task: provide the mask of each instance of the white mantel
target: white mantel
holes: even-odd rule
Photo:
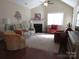
[[[45,29],[44,22],[46,21],[42,20],[32,20],[32,23],[35,24],[42,24],[42,30],[44,33],[44,27]]]

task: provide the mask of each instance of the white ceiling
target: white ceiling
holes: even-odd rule
[[[29,9],[34,8],[45,2],[45,0],[8,0],[10,1],[18,4],[29,8]],[[75,7],[75,6],[77,2],[77,0],[59,0],[62,1],[67,4],[71,6],[71,7]],[[54,0],[50,0],[52,1]]]
[[[15,3],[16,3],[25,7],[28,7],[30,9],[36,7],[44,2],[46,0],[7,0]]]
[[[77,3],[77,0],[60,0],[67,4],[71,6],[71,7],[75,7]]]

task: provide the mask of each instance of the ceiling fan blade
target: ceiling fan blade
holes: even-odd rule
[[[55,4],[53,3],[47,3],[50,4]]]
[[[49,4],[55,4],[53,2],[49,1],[46,2]]]

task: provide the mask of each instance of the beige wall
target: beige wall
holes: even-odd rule
[[[68,22],[72,22],[72,16],[73,16],[73,8],[63,3],[63,2],[60,1],[57,1],[57,0],[55,1],[55,4],[49,4],[48,7],[44,7],[43,5],[41,8],[39,7],[32,9],[31,13],[32,13],[32,16],[34,16],[34,14],[35,12],[40,12],[42,14],[42,18],[44,18],[47,21],[46,19],[47,19],[47,15],[48,13],[57,13],[57,12],[63,12],[64,13],[64,22],[63,22],[64,27],[66,27],[67,24],[68,24]],[[47,24],[47,22],[46,23]],[[42,12],[42,13],[41,12]],[[44,14],[43,14],[44,13]]]
[[[31,9],[31,18],[33,19],[35,15],[35,13],[40,13],[41,15],[41,19],[44,19],[44,7],[41,5],[38,6],[38,7]]]
[[[17,21],[14,17],[15,12],[18,11],[20,12],[22,16],[22,20],[30,20],[30,15],[31,17],[30,13],[31,14],[29,9],[25,7],[19,5],[15,3],[10,2],[5,0],[0,0],[0,19],[5,18],[9,18],[11,23],[16,23],[14,22],[18,23],[15,21]]]

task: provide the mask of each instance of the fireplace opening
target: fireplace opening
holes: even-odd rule
[[[38,33],[42,33],[42,24],[34,24],[35,32]]]

